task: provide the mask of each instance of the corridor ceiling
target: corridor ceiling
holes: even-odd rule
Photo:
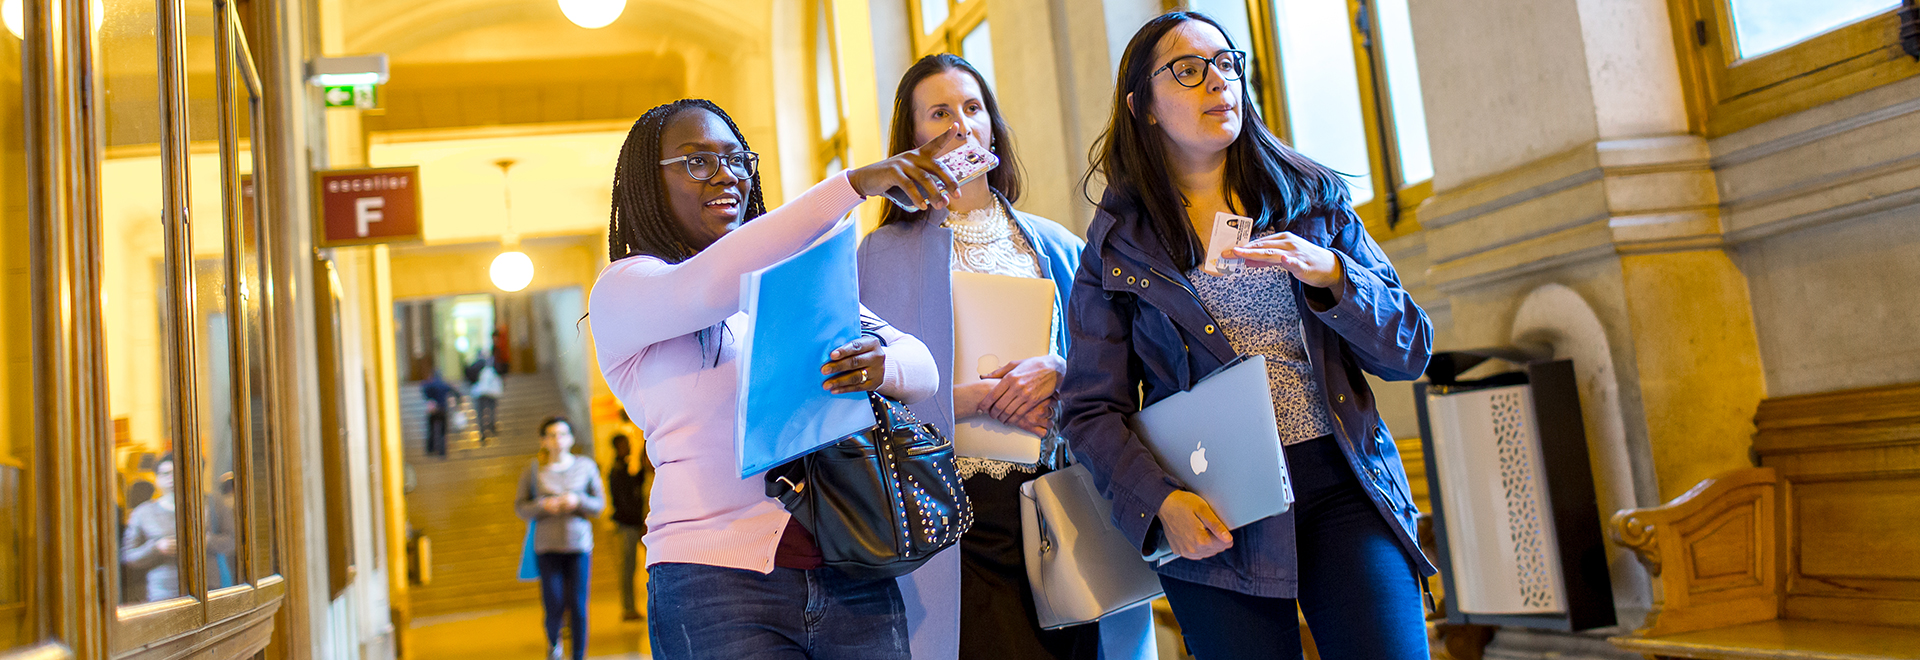
[[[555,0],[323,0],[323,29],[338,31],[339,54],[388,53],[392,78],[382,90],[384,112],[368,113],[366,128],[376,131],[603,120],[635,118],[651,106],[685,95],[701,95],[700,73],[726,75],[730,66],[767,59],[770,0],[732,0],[630,1],[620,18],[604,29],[583,29],[564,18]],[[335,15],[339,25],[325,24]]]

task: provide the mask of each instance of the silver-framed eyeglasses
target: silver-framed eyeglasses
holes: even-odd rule
[[[1224,81],[1236,81],[1243,78],[1249,54],[1240,50],[1224,50],[1210,58],[1197,55],[1189,55],[1176,58],[1153,73],[1149,77],[1156,76],[1163,71],[1171,71],[1176,82],[1185,87],[1192,88],[1204,85],[1209,69],[1217,69]]]
[[[659,161],[659,165],[665,166],[683,162],[689,176],[695,180],[704,181],[709,180],[719,172],[720,166],[724,164],[736,178],[745,179],[753,177],[757,172],[759,156],[756,152],[746,151],[723,154],[701,151]]]

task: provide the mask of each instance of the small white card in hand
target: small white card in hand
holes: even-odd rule
[[[1210,238],[1208,242],[1206,258],[1202,264],[1202,270],[1212,275],[1221,276],[1239,272],[1244,266],[1245,260],[1241,258],[1224,258],[1220,255],[1227,249],[1240,247],[1250,242],[1254,223],[1254,219],[1218,211],[1214,220]]]

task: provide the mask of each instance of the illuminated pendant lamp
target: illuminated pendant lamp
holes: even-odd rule
[[[626,4],[626,0],[557,0],[562,12],[571,21],[582,28],[597,29],[609,25],[621,15]]]
[[[527,287],[533,279],[534,267],[529,257],[518,249],[519,236],[512,229],[509,169],[517,162],[512,159],[501,159],[493,163],[501,169],[503,176],[503,187],[506,215],[506,230],[502,236],[503,251],[493,261],[490,267],[490,278],[494,285],[505,292],[517,292]]]

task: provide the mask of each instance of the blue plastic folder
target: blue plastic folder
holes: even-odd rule
[[[532,581],[539,578],[535,547],[536,523],[529,521],[523,545],[523,551],[517,576],[520,581]]]
[[[742,304],[748,320],[741,332],[740,382],[736,424],[736,447],[742,479],[807,454],[876,423],[865,392],[834,396],[821,387],[825,376],[820,372],[832,350],[860,337],[855,234],[852,221],[844,221],[813,245],[782,262],[742,276]]]

